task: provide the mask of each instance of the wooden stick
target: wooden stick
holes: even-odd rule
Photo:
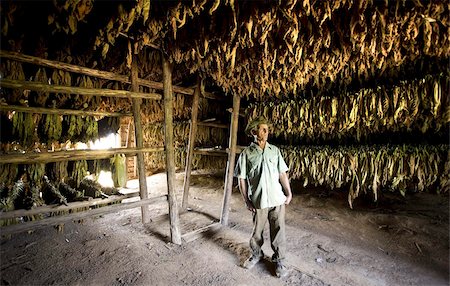
[[[143,148],[143,132],[142,128],[141,119],[140,106],[142,103],[141,99],[132,98],[132,106],[134,118],[135,132],[135,140],[137,148]],[[146,177],[145,162],[144,158],[143,153],[137,153],[137,160],[139,184],[140,194],[141,199],[148,199],[148,194]],[[139,86],[137,81],[138,77],[138,72],[137,59],[135,55],[133,55],[131,73],[132,91],[139,91]],[[142,221],[144,224],[150,222],[150,215],[149,211],[148,206],[141,206]]]
[[[201,150],[194,150],[194,154],[200,155],[211,156],[220,156],[222,157],[227,156],[226,150],[221,150],[217,149],[211,150],[203,150],[199,149]]]
[[[46,226],[59,224],[64,223],[71,220],[73,221],[83,219],[92,216],[96,215],[112,213],[116,213],[123,210],[144,206],[144,205],[157,204],[167,202],[167,195],[149,198],[135,202],[119,204],[120,205],[112,205],[85,211],[62,216],[56,216],[47,218],[42,220],[27,222],[27,223],[11,225],[0,228],[1,232],[1,235],[5,236],[29,230],[35,230]]]
[[[204,232],[217,230],[218,229],[221,227],[221,224],[217,222],[206,226],[202,227],[198,229],[182,235],[182,238],[185,243],[191,242],[199,238]]]
[[[130,116],[133,114],[129,113],[108,112],[102,111],[90,111],[80,110],[60,109],[52,108],[34,107],[30,107],[11,105],[0,105],[0,110],[5,111],[14,111],[30,113],[45,114],[69,115],[86,116],[102,116],[115,117]]]
[[[163,97],[159,94],[155,93],[150,93],[134,92],[123,90],[104,89],[94,88],[76,87],[56,85],[51,85],[39,82],[25,81],[6,79],[0,79],[0,85],[2,88],[23,89],[37,91],[59,93],[88,95],[93,96],[100,96],[122,98],[139,98],[159,100]]]
[[[0,58],[4,58],[38,65],[62,70],[86,75],[104,79],[118,81],[126,83],[132,83],[128,76],[116,74],[112,72],[102,71],[98,70],[74,65],[56,61],[49,60],[8,51],[0,50]],[[137,78],[137,80],[139,85],[149,87],[158,90],[163,90],[163,83],[151,81]],[[193,95],[195,89],[176,86],[173,86],[173,91],[177,93],[189,95]],[[224,100],[225,98],[205,91],[202,95],[206,98],[221,100]]]
[[[226,175],[224,187],[224,193],[222,209],[221,218],[221,224],[226,226],[228,224],[229,210],[229,206],[231,197],[233,181],[233,176],[235,164],[235,158],[237,146],[237,139],[238,125],[240,102],[240,97],[237,95],[233,95],[233,109],[230,127],[230,135],[229,144],[228,161],[226,171]]]
[[[163,72],[164,94],[165,133],[166,161],[167,183],[168,190],[169,212],[171,240],[174,244],[180,245],[182,243],[179,222],[179,217],[177,204],[175,190],[175,158],[174,151],[173,128],[173,102],[172,79],[172,67],[165,55],[162,55],[163,59]]]
[[[54,205],[42,206],[32,209],[28,210],[22,209],[4,212],[0,212],[0,219],[7,219],[20,217],[27,216],[31,216],[41,214],[55,213],[60,212],[100,205],[108,204],[118,202],[120,202],[125,199],[136,197],[137,196],[136,192],[124,195],[113,195],[106,199],[100,198],[85,201],[77,202],[71,202],[67,205]]]
[[[36,153],[32,152],[28,153],[23,153],[2,154],[0,157],[0,164],[21,164],[44,163],[64,161],[91,160],[108,158],[116,154],[127,154],[125,155],[141,154],[147,152],[160,152],[164,151],[164,147],[149,147],[145,148],[115,148],[104,150],[76,150],[62,151],[46,152]]]
[[[416,242],[414,242],[414,243],[416,247],[419,251],[422,255],[422,251],[418,243]]]
[[[144,43],[144,46],[147,46],[157,50],[161,50],[161,48],[159,46],[152,43]],[[127,38],[133,40],[131,41],[135,41],[134,37],[130,36],[123,32],[119,32],[119,36],[120,35]]]
[[[191,117],[189,138],[188,145],[188,149],[186,159],[183,192],[182,209],[186,209],[188,206],[188,197],[189,191],[190,179],[192,168],[192,162],[193,158],[195,141],[196,137],[197,129],[197,121],[198,113],[199,97],[201,85],[200,79],[198,76],[197,81],[197,86],[195,90],[192,104]]]
[[[198,122],[197,124],[198,126],[213,127],[227,129],[229,128],[229,126],[225,124],[222,124],[210,122]]]

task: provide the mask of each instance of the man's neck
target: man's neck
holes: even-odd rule
[[[256,140],[255,144],[256,143],[262,150],[264,150],[266,145],[267,141],[261,141],[263,140],[259,141],[261,140]]]

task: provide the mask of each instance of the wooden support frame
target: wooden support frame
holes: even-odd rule
[[[147,152],[160,152],[164,151],[164,147],[148,147],[146,148],[115,148],[104,150],[74,150],[62,151],[46,152],[36,153],[32,152],[28,153],[20,153],[2,154],[0,157],[0,164],[23,164],[44,163],[66,161],[88,160],[103,159],[108,158],[116,154],[124,154],[128,155],[141,154]]]
[[[135,140],[137,148],[143,148],[143,133],[141,121],[140,107],[141,103],[141,99],[133,98],[132,101],[132,105],[135,130]],[[148,197],[147,182],[146,178],[145,163],[143,153],[138,153],[137,156],[138,173],[139,183],[140,196],[142,200],[147,199]],[[132,61],[131,73],[132,91],[139,91],[138,78],[138,69],[136,57],[134,54]],[[142,221],[144,224],[150,222],[150,215],[149,210],[147,205],[144,205],[141,207]]]
[[[175,244],[181,245],[182,242],[179,221],[179,216],[175,191],[175,157],[174,150],[173,127],[173,101],[172,78],[172,65],[163,53],[162,57],[164,92],[165,135],[166,161],[167,185],[168,189],[169,211],[171,241]]]
[[[186,158],[185,171],[183,191],[182,210],[188,208],[188,201],[189,191],[190,179],[192,168],[192,163],[194,152],[196,133],[197,135],[197,123],[199,100],[201,84],[199,76],[197,79],[197,85],[195,89],[192,105],[191,114],[190,130],[189,137],[187,154]]]
[[[139,201],[128,203],[124,203],[117,205],[112,205],[72,214],[60,216],[56,216],[48,218],[41,220],[33,221],[21,224],[17,224],[3,227],[1,229],[1,236],[9,235],[29,230],[35,230],[42,227],[64,223],[71,220],[78,220],[86,218],[91,216],[104,214],[113,213],[123,210],[129,209],[137,207],[148,206],[151,204],[167,203],[167,195],[163,195],[157,197],[142,199]]]
[[[129,76],[121,75],[112,72],[102,71],[98,70],[74,65],[56,61],[49,60],[22,54],[15,52],[0,50],[0,58],[4,58],[17,61],[39,65],[46,67],[59,69],[62,70],[86,75],[104,79],[117,81],[127,83],[131,83]],[[158,90],[163,90],[163,83],[146,80],[137,78],[138,85],[149,87]],[[188,95],[193,95],[195,89],[176,86],[173,86],[173,91],[177,93]],[[219,100],[225,99],[210,92],[203,92],[203,96],[207,98]]]
[[[162,99],[162,95],[155,93],[143,93],[139,91],[139,85],[145,86],[155,89],[164,91],[165,127],[166,161],[168,189],[168,196],[163,198],[169,203],[169,212],[171,236],[172,242],[176,244],[182,244],[179,222],[178,210],[174,185],[175,171],[173,133],[173,92],[200,97],[222,100],[225,98],[206,92],[201,93],[199,83],[196,88],[195,95],[192,88],[177,87],[172,85],[172,67],[167,58],[163,57],[163,82],[152,82],[138,78],[136,55],[132,62],[131,77],[116,74],[63,63],[0,50],[0,58],[4,58],[87,75],[100,78],[130,83],[132,91],[64,86],[60,85],[50,85],[45,83],[7,79],[0,79],[0,86],[4,88],[18,89],[48,92],[124,98],[132,99],[136,141],[137,148],[116,148],[120,150],[97,150],[63,151],[43,153],[13,154],[1,157],[5,163],[22,163],[47,162],[48,156],[52,157],[49,162],[90,159],[105,158],[118,153],[137,154],[141,201],[125,205],[103,207],[101,211],[77,214],[73,216],[61,218],[56,217],[43,221],[33,222],[24,226],[12,226],[1,234],[7,234],[41,226],[48,225],[64,221],[73,217],[79,218],[99,213],[113,212],[123,209],[141,206],[142,212],[142,219],[144,223],[149,222],[148,205],[149,201],[146,180],[143,152],[162,151],[161,147],[151,148],[156,150],[144,151],[142,139],[142,130],[140,114],[141,98],[156,100]],[[9,106],[2,110],[14,110],[22,112],[27,112],[47,114],[62,114],[86,116],[129,116],[129,114],[106,112],[86,111],[25,107]],[[197,121],[193,126],[201,125],[208,127],[227,128],[226,125],[206,122],[197,125]]]
[[[230,132],[229,147],[228,158],[224,188],[224,192],[222,210],[220,223],[225,226],[228,225],[229,211],[229,207],[231,196],[232,191],[233,177],[235,162],[235,158],[237,147],[237,137],[238,125],[240,102],[240,97],[237,95],[233,95],[233,108],[231,121],[230,126]]]

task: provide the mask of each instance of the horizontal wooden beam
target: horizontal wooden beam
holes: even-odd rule
[[[217,149],[209,148],[199,148],[201,149],[196,149],[194,150],[194,154],[212,156],[227,156],[227,154],[226,150]]]
[[[194,154],[212,156],[227,156],[227,155],[229,152],[229,148],[224,149],[208,148],[197,148],[194,150]],[[236,154],[238,154],[242,152],[245,147],[246,146],[237,146],[236,149]]]
[[[104,89],[94,88],[76,87],[56,85],[51,85],[39,82],[27,81],[14,80],[8,79],[0,79],[0,85],[2,88],[23,89],[31,90],[36,91],[57,93],[74,94],[78,94],[94,96],[116,97],[119,98],[141,98],[145,99],[162,100],[162,95],[155,93],[148,93],[134,92],[123,90]]]
[[[116,154],[121,154],[130,155],[139,153],[154,152],[160,152],[164,151],[164,147],[148,147],[144,148],[114,148],[106,150],[71,150],[63,151],[45,152],[37,153],[33,152],[27,153],[18,153],[2,154],[0,157],[0,164],[22,164],[45,163],[63,161],[91,160],[96,159],[103,159],[108,158]]]
[[[25,223],[6,226],[0,228],[0,232],[2,236],[10,235],[16,233],[18,233],[30,230],[35,230],[47,226],[60,224],[65,222],[78,220],[90,217],[96,215],[106,214],[111,213],[116,213],[123,210],[139,207],[146,205],[163,203],[167,202],[167,195],[161,195],[163,196],[154,197],[134,202],[129,203],[125,203],[107,206],[93,209],[86,211],[74,213],[67,215],[59,216],[55,216],[47,218],[40,220],[27,222]]]
[[[187,243],[195,240],[202,236],[205,232],[208,232],[218,230],[221,226],[222,225],[218,222],[216,222],[209,225],[202,227],[198,229],[182,235],[182,237],[183,241]]]
[[[0,110],[5,111],[13,111],[30,113],[47,114],[67,115],[88,116],[102,116],[113,117],[132,116],[132,114],[130,113],[106,112],[104,111],[89,111],[81,110],[61,109],[51,108],[35,107],[31,107],[11,105],[0,105]]]
[[[125,199],[134,198],[140,195],[137,193],[131,193],[124,195],[112,195],[107,198],[98,198],[84,201],[72,202],[68,203],[68,205],[49,205],[37,207],[29,210],[22,209],[4,212],[0,212],[0,219],[8,219],[21,217],[32,216],[42,214],[47,214],[68,211],[83,208],[113,203],[120,202]]]
[[[131,84],[131,79],[125,75],[121,75],[111,72],[103,71],[94,69],[65,63],[21,54],[20,53],[0,50],[0,58],[4,58],[12,60],[54,68],[86,75],[109,80],[118,81]],[[142,79],[138,79],[137,81],[139,85],[148,87],[159,90],[163,90],[163,82],[156,82]],[[173,92],[188,95],[193,95],[195,89],[176,86],[173,86]],[[203,92],[202,96],[206,98],[221,100],[225,99],[224,98],[208,92]]]
[[[226,124],[223,124],[211,122],[198,122],[197,125],[200,126],[211,127],[227,129],[230,127]]]

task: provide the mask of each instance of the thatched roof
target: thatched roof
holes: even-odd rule
[[[356,83],[370,82],[378,78],[388,78],[403,70],[415,70],[417,63],[430,62],[433,68],[447,67],[450,53],[449,34],[449,1],[376,1],[354,0],[320,1],[309,0],[299,1],[237,1],[231,0],[152,1],[148,0],[126,1],[105,1],[77,0],[40,2],[42,1],[1,1],[2,49],[108,70],[128,74],[131,53],[139,53],[140,77],[152,80],[162,80],[160,49],[175,63],[174,83],[190,84],[197,72],[224,91],[254,98],[293,96],[301,95],[304,90],[321,91]]]

